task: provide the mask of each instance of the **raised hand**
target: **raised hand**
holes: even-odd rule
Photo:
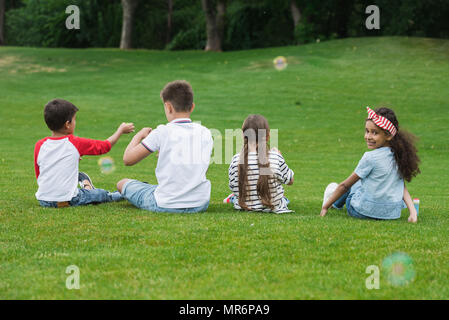
[[[122,123],[119,127],[119,131],[123,134],[127,134],[133,132],[134,132],[135,128],[133,123]]]

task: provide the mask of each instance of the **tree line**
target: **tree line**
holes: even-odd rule
[[[246,49],[300,44],[331,39],[349,37],[392,35],[449,38],[449,2],[445,0],[305,0],[0,0],[0,45],[56,47],[119,47],[123,49],[138,48],[179,50],[188,49],[201,49],[214,51]],[[365,25],[366,7],[373,4],[380,8],[380,30],[368,30]],[[65,26],[66,15],[65,8],[70,5],[77,5],[80,10],[80,30],[68,30]]]

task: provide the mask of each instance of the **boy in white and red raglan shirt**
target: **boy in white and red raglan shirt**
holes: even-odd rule
[[[84,155],[99,155],[107,153],[123,134],[134,132],[134,125],[130,123],[122,123],[114,134],[106,140],[95,140],[77,137],[73,135],[76,125],[76,113],[79,109],[68,101],[61,99],[54,99],[47,103],[44,110],[44,117],[48,128],[52,131],[52,135],[38,141],[35,146],[34,156],[35,170],[38,186],[38,190],[35,195],[41,206],[46,207],[66,207],[122,200],[122,195],[118,192],[112,193],[102,189],[95,189],[87,174],[79,172],[79,158]]]

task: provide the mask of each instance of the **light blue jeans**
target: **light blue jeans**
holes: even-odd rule
[[[154,192],[157,186],[158,185],[153,185],[136,180],[130,180],[125,183],[122,189],[122,195],[131,203],[138,208],[154,212],[186,213],[194,213],[199,212],[206,211],[209,205],[209,201],[204,205],[199,207],[187,208],[167,208],[159,207],[154,196]]]
[[[79,189],[78,195],[72,198],[69,202],[70,206],[77,206],[91,204],[95,204],[114,201],[117,201],[117,192],[112,193],[106,190],[102,189],[91,189],[93,190],[85,189]],[[39,200],[40,205],[43,207],[52,207],[57,208],[57,201],[47,201]]]
[[[363,219],[384,220],[368,216],[361,214],[354,209],[351,205],[351,201],[352,197],[355,192],[361,185],[360,181],[357,182],[357,183],[352,186],[350,190],[349,190],[344,194],[336,201],[335,200],[334,204],[331,206],[337,209],[342,209],[345,204],[347,209],[348,215],[355,218]],[[404,200],[402,205],[404,209],[406,207]]]

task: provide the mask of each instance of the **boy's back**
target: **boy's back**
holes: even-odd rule
[[[154,130],[149,127],[142,128],[133,138],[124,152],[123,160],[125,165],[134,165],[156,151],[160,151],[155,172],[158,184],[153,185],[137,180],[125,178],[117,182],[117,189],[125,198],[135,206],[142,209],[155,212],[189,213],[206,211],[210,201],[211,184],[206,178],[213,144],[210,131],[205,127],[191,121],[190,116],[195,107],[193,100],[193,91],[191,86],[187,81],[177,80],[166,84],[160,94],[164,108],[165,115],[168,123],[164,125],[160,125]]]
[[[189,208],[201,206],[208,202],[210,198],[211,186],[210,181],[206,179],[206,174],[209,164],[213,143],[210,131],[205,127],[199,124],[193,122],[188,118],[177,118],[165,125],[160,125],[145,138],[141,142],[150,152],[159,151],[159,155],[156,170],[156,174],[158,185],[154,193],[158,206],[166,208]]]
[[[50,201],[69,201],[78,194],[78,169],[80,156],[85,155],[98,155],[106,153],[111,149],[111,144],[107,141],[94,140],[76,137],[70,134],[62,137],[49,137],[39,140],[35,146],[35,169],[37,181],[39,187],[35,197],[39,200]]]
[[[96,140],[77,137],[73,135],[76,127],[76,115],[78,108],[68,101],[61,99],[53,99],[47,103],[44,109],[44,119],[52,135],[38,141],[35,146],[34,155],[34,161],[38,190],[35,195],[41,206],[48,207],[55,207],[72,206],[113,201],[123,199],[119,193],[110,193],[106,190],[94,188],[90,179],[87,174],[79,172],[79,158],[84,155],[98,155],[107,153],[123,133],[128,133],[134,130],[133,124],[122,123],[114,134],[105,140]],[[77,188],[79,182],[82,188]]]

